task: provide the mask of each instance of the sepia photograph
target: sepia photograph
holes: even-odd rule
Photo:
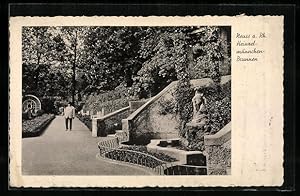
[[[9,180],[11,187],[41,188],[66,187],[94,188],[193,187],[281,186],[284,181],[283,98],[283,67],[284,63],[283,36],[284,16],[238,16],[150,16],[146,17],[112,16],[100,16],[10,17],[10,46],[9,57],[10,63]]]
[[[106,175],[133,176],[144,175],[231,175],[231,26],[217,26],[201,25],[197,26],[22,26],[22,101],[22,175]]]

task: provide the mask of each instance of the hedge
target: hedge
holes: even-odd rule
[[[47,126],[55,117],[55,115],[53,114],[44,114],[42,115],[37,117],[30,120],[23,120],[22,125],[22,137],[33,137],[41,135]]]
[[[92,121],[90,116],[88,115],[84,115],[78,114],[77,116],[79,120],[83,123],[88,127],[91,132],[92,130]]]
[[[92,111],[102,111],[102,108],[104,108],[105,114],[107,114],[115,111],[125,107],[129,106],[129,100],[126,98],[122,98],[118,99],[104,102],[94,102],[93,105],[87,106],[87,108],[85,109]]]

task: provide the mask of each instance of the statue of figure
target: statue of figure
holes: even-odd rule
[[[203,93],[200,89],[196,89],[194,97],[192,98],[193,110],[193,116],[192,121],[186,124],[188,131],[186,132],[185,139],[186,137],[188,143],[194,142],[196,137],[196,135],[198,135],[197,137],[204,134],[208,131],[208,118],[206,106],[207,104],[207,100]]]
[[[205,97],[204,98],[204,93],[197,89],[195,93],[195,95],[192,100],[193,106],[193,118],[191,122],[191,123],[200,127],[203,127],[206,123],[207,122],[206,107],[207,101]]]
[[[207,103],[207,101],[205,97],[204,98],[204,94],[205,93],[201,92],[198,88],[195,93],[195,95],[192,99],[193,107],[193,117],[195,117],[195,116],[205,112],[206,110],[205,106]]]

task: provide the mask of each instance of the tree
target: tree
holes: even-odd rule
[[[23,72],[23,93],[31,93],[36,95],[40,97],[55,96],[60,96],[65,97],[68,92],[66,90],[68,86],[67,82],[68,78],[65,69],[62,68],[59,63],[64,55],[65,48],[65,44],[57,27],[23,27],[22,36],[22,56],[23,64],[22,62]]]
[[[150,33],[146,39],[142,40],[142,46],[140,52],[146,60],[143,64],[141,69],[138,71],[137,75],[134,79],[135,83],[133,87],[133,93],[137,94],[141,97],[146,97],[154,95],[161,91],[165,87],[171,82],[178,79],[180,73],[182,68],[186,66],[185,64],[188,63],[187,58],[187,52],[189,49],[189,37],[188,33],[192,30],[188,27],[151,27],[152,29],[147,31]]]
[[[76,67],[80,67],[82,56],[83,46],[83,42],[87,32],[88,27],[77,27],[74,26],[70,27],[62,27],[59,29],[61,32],[62,38],[64,41],[65,46],[62,48],[66,49],[61,52],[64,54],[63,59],[62,57],[61,62],[64,63],[67,68],[70,66],[72,70],[72,100],[73,104],[75,103],[76,85]]]
[[[192,78],[196,78],[209,77],[213,79],[214,81],[219,82],[221,76],[220,67],[224,64],[224,60],[229,58],[228,55],[229,47],[227,42],[221,35],[221,29],[228,31],[227,27],[205,26],[204,27],[200,27],[194,30],[191,34],[193,47],[192,47],[194,59],[194,64],[191,64],[191,73],[193,74]],[[228,34],[231,32],[227,32]]]
[[[224,41],[220,32],[229,30],[223,27],[82,27],[24,27],[22,32],[23,46],[22,50],[23,56],[23,75],[24,79],[23,92],[35,92],[40,96],[53,94],[64,97],[72,93],[72,101],[75,102],[75,95],[95,93],[101,93],[113,90],[120,86],[130,88],[131,94],[140,98],[153,96],[159,92],[172,81],[181,79],[184,74],[188,74],[190,78],[212,77],[217,82],[220,78],[224,59],[228,59],[228,45]],[[65,90],[71,88],[71,93]]]
[[[25,79],[24,88],[25,89],[30,91],[34,89],[39,89],[39,83],[42,82],[40,76],[42,72],[48,70],[49,63],[51,60],[53,47],[53,43],[50,38],[52,34],[48,31],[48,27],[22,27],[22,64],[24,68],[25,78],[28,73],[31,80],[29,81]],[[34,81],[34,85],[30,84]]]
[[[141,29],[141,27],[91,27],[91,28],[85,41],[85,65],[87,65],[86,69],[90,70],[87,76],[90,82],[88,86],[85,90],[88,92],[96,91],[97,92],[112,90],[121,84],[125,84],[127,86],[131,86],[133,82],[132,77],[140,68],[142,63],[141,63],[138,52],[140,45],[140,40],[144,33]]]

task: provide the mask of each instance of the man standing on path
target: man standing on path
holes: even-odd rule
[[[69,129],[71,132],[72,128],[72,119],[76,118],[75,117],[75,108],[73,107],[71,102],[69,102],[67,107],[64,110],[64,114],[66,127],[66,131],[68,131],[68,124],[70,124],[70,129]]]

